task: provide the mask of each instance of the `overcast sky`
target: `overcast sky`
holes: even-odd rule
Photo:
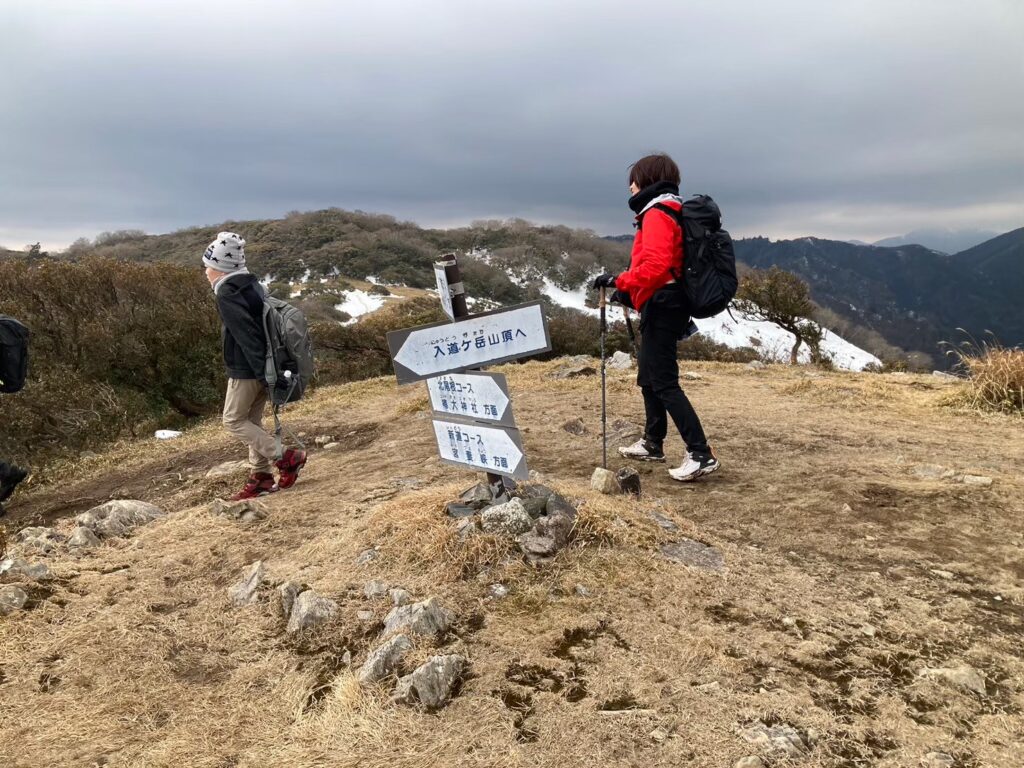
[[[1024,3],[1019,0],[733,0],[627,3],[620,0],[389,0],[380,2],[219,0],[0,0],[0,244],[15,248],[40,240],[51,249],[104,230],[139,228],[150,232],[334,206],[387,213],[430,226],[461,225],[476,219],[511,217],[589,227],[602,234],[630,232],[625,173],[629,163],[651,150],[669,151],[682,166],[684,193],[709,192],[719,201],[733,234],[873,240],[927,226],[1007,230],[1024,225]]]

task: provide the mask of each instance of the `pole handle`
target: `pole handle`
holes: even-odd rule
[[[606,298],[606,287],[603,286],[599,288],[599,308],[605,308],[607,303]]]

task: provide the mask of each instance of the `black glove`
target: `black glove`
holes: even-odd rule
[[[613,274],[606,273],[596,277],[592,284],[592,288],[596,289],[607,288],[615,288],[616,281],[618,276]]]

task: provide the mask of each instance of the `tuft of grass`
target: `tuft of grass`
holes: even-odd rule
[[[1024,415],[1024,349],[1004,347],[994,339],[979,342],[972,337],[965,341],[947,350],[947,354],[953,355],[957,360],[956,368],[969,375],[968,386],[956,397],[958,404],[978,410],[999,412],[1016,415]]]

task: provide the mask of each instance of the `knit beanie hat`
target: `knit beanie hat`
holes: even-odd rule
[[[244,252],[245,240],[237,234],[229,232],[220,232],[217,237],[207,248],[203,256],[203,265],[228,274],[243,269],[246,265]]]

